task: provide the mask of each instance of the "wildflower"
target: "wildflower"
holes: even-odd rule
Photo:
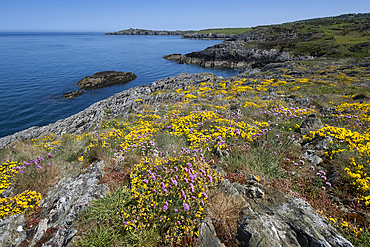
[[[202,192],[202,194],[206,199],[208,197],[206,193],[204,192]]]
[[[310,166],[309,169],[310,170],[315,170],[314,166]]]
[[[188,204],[187,203],[183,203],[183,206],[185,211],[189,211],[190,208]]]
[[[165,212],[168,208],[168,206],[166,204],[163,208],[164,211],[165,209]]]
[[[327,182],[326,181],[326,185],[331,186],[331,183]]]
[[[143,179],[143,182],[147,184],[148,182],[148,180],[147,179]]]
[[[50,158],[53,156],[49,151],[48,156]]]
[[[181,222],[179,221],[177,221],[178,225],[181,225]]]
[[[174,209],[175,213],[178,213],[178,209]]]
[[[41,169],[41,166],[39,165],[36,166],[38,167],[36,168]]]
[[[302,160],[299,161],[301,165],[304,165],[306,163]]]
[[[190,185],[191,191],[193,194],[194,192],[194,187],[192,183],[188,184]]]

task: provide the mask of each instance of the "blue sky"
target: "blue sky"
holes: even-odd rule
[[[237,27],[249,27],[266,24],[274,24],[319,17],[333,16],[348,13],[365,13],[370,12],[370,0],[309,0],[305,1],[299,0],[292,1],[254,0],[185,0],[181,1],[173,0],[91,0],[63,0],[59,1],[49,0],[0,0],[0,31],[94,31],[106,32],[117,31],[131,27],[158,30],[196,30],[208,28]]]

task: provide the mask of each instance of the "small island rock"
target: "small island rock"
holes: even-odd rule
[[[101,72],[98,72],[90,76],[86,77],[77,83],[81,90],[90,89],[94,89],[108,86],[118,84],[122,84],[128,82],[137,78],[138,77],[134,74],[130,72],[105,71]]]

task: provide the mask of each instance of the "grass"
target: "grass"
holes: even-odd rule
[[[203,34],[215,33],[230,34],[241,34],[247,31],[251,30],[251,28],[217,28],[213,29],[205,29],[197,31],[196,32],[196,33]]]
[[[368,88],[358,85],[370,82],[366,68],[359,66],[360,62],[369,61],[352,58],[344,60],[325,60],[296,62],[293,67],[283,65],[279,68],[262,73],[259,79],[250,78],[241,74],[232,79],[213,79],[185,89],[170,92],[184,95],[184,100],[179,102],[165,101],[151,105],[140,104],[137,114],[131,113],[116,119],[106,119],[98,130],[77,135],[49,135],[39,139],[13,143],[0,151],[1,163],[1,191],[12,187],[14,194],[0,200],[0,214],[3,218],[11,214],[27,213],[30,229],[40,220],[37,212],[41,199],[62,177],[78,175],[87,167],[103,159],[106,165],[100,183],[107,183],[110,191],[106,197],[90,202],[78,219],[76,244],[80,246],[195,246],[201,221],[207,216],[211,218],[220,239],[228,246],[234,246],[239,212],[243,208],[240,200],[217,190],[218,183],[224,179],[242,184],[247,182],[246,176],[251,173],[259,177],[261,183],[306,200],[357,246],[367,246],[369,239],[369,221],[360,213],[368,213],[370,201],[368,156],[369,106],[367,98],[370,93]],[[314,167],[302,157],[301,145],[327,137],[334,139],[320,155],[324,160]],[[305,136],[297,131],[307,116],[314,113],[326,126]],[[274,99],[262,100],[270,88],[283,97]],[[224,176],[210,168],[215,164],[225,171]],[[20,199],[25,191],[31,200],[27,205]],[[295,101],[307,97],[311,100],[306,106]],[[333,113],[320,113],[323,107],[335,108]],[[336,205],[338,200],[343,204],[347,211]],[[4,207],[11,207],[9,213],[4,214]],[[268,74],[272,79],[264,79],[263,74]],[[298,71],[300,76],[291,76]],[[54,233],[50,230],[49,238]]]

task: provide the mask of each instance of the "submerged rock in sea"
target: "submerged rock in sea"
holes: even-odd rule
[[[130,72],[105,71],[101,72],[98,72],[90,76],[86,77],[78,82],[77,83],[81,90],[88,89],[94,89],[108,86],[117,84],[121,84],[126,83],[137,78],[138,77],[134,74]]]
[[[71,91],[73,92],[64,93],[63,95],[63,99],[69,99],[74,98],[82,94],[84,92],[82,91]]]

